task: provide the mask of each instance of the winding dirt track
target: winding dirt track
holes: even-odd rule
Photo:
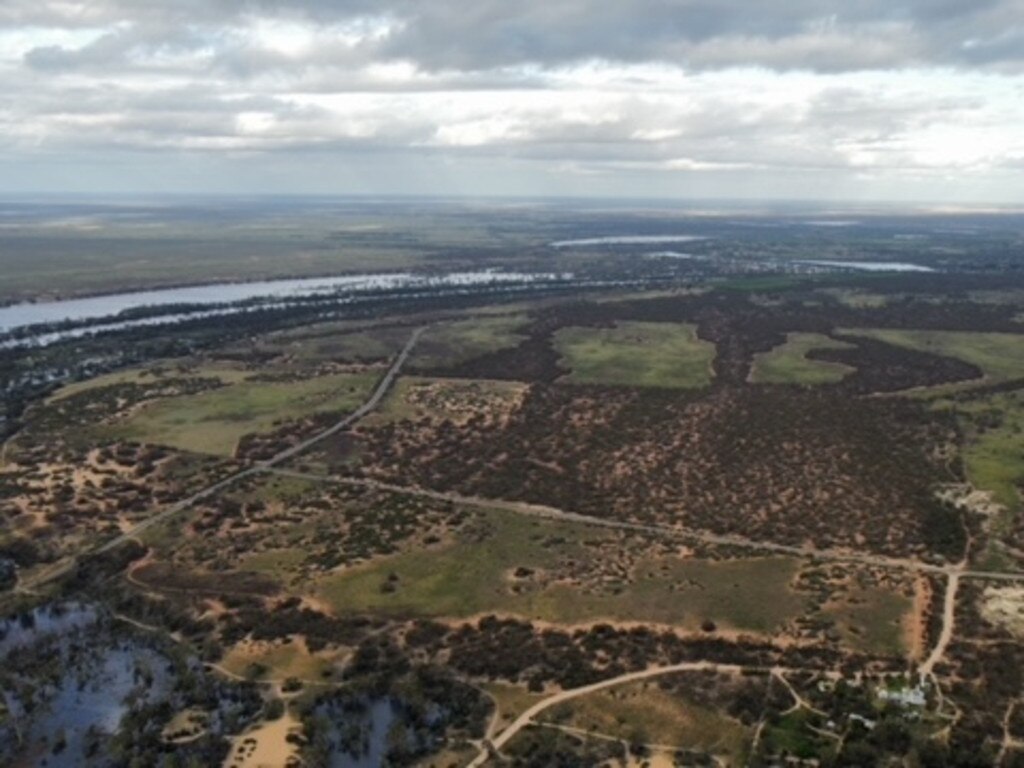
[[[497,736],[482,745],[480,754],[469,764],[468,768],[479,768],[491,757],[492,753],[497,752],[538,715],[549,708],[569,700],[608,688],[677,672],[714,670],[718,672],[730,674],[740,674],[746,671],[758,670],[781,676],[788,672],[806,672],[807,670],[793,669],[781,667],[757,667],[698,661],[665,666],[653,667],[644,670],[628,673],[584,686],[559,692],[536,703],[520,715]],[[814,670],[816,673],[831,677],[837,677],[838,673]]]
[[[581,687],[562,691],[538,702],[525,711],[496,737],[485,744],[476,758],[469,764],[468,768],[477,768],[485,763],[493,752],[497,752],[523,728],[531,722],[538,714],[551,707],[574,698],[619,685],[677,672],[706,670],[713,669],[724,672],[739,673],[743,668],[735,665],[720,665],[709,662],[686,662],[680,664],[653,668],[626,674]]]

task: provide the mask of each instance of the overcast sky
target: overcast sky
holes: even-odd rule
[[[15,194],[44,191],[515,195],[587,195],[710,198],[771,198],[1024,203],[1024,0],[372,0],[0,0],[0,191]]]

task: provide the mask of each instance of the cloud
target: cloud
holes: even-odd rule
[[[802,0],[756,3],[745,0],[558,0],[378,0],[178,0],[172,3],[140,3],[133,0],[6,0],[0,7],[0,150],[13,156],[43,153],[88,157],[140,152],[221,153],[299,167],[313,154],[334,153],[350,162],[359,155],[409,164],[412,158],[506,169],[483,183],[496,191],[526,168],[580,178],[769,177],[812,174],[839,182],[869,176],[883,186],[900,178],[958,174],[990,179],[1007,195],[1006,175],[1024,157],[1024,68],[1024,0],[913,0],[909,2]]]
[[[316,45],[329,37],[315,31],[349,29],[360,43],[370,41],[366,54],[385,60],[408,60],[425,70],[484,70],[528,64],[556,66],[595,58],[622,62],[661,61],[691,68],[741,66],[839,71],[906,66],[992,65],[1018,69],[1024,62],[1024,5],[1021,0],[914,0],[897,4],[882,1],[794,0],[757,4],[744,0],[623,0],[611,4],[602,0],[521,0],[512,4],[506,0],[380,0],[315,0],[213,1],[179,0],[173,3],[139,3],[132,0],[43,0],[39,2],[8,0],[0,11],[0,24],[6,27],[73,28],[127,25],[106,45],[94,46],[93,52],[137,51],[191,43],[201,45],[207,37],[220,34],[229,45],[232,34],[246,34],[256,19],[272,26],[280,39],[288,29],[312,29],[309,51],[314,58],[325,55]],[[40,61],[53,65],[55,49],[49,59],[40,53]]]

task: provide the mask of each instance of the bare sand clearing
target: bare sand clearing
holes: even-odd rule
[[[1003,627],[1018,637],[1024,637],[1024,587],[1016,586],[994,587],[989,586],[984,590],[981,608],[981,615],[989,622]]]
[[[652,750],[649,755],[641,760],[631,756],[625,764],[629,768],[673,768],[676,764],[671,754],[664,751]]]
[[[301,724],[287,711],[281,718],[263,723],[237,737],[224,764],[224,768],[284,768],[290,764],[298,764],[297,747],[286,740],[290,732],[300,732]]]
[[[994,494],[990,491],[981,490],[968,483],[947,484],[936,494],[939,499],[952,504],[966,511],[988,517],[992,517],[1003,511],[1004,507],[994,500]]]

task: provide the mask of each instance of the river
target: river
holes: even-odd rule
[[[128,319],[89,328],[88,332],[148,324],[174,322],[186,319],[238,311],[240,307],[229,308],[224,305],[252,302],[262,305],[282,304],[290,300],[319,295],[350,295],[374,290],[425,287],[475,286],[493,284],[526,283],[542,280],[571,279],[570,274],[504,272],[493,270],[483,270],[430,275],[403,273],[373,274],[219,284],[121,293],[68,300],[16,304],[0,308],[0,335],[30,326],[68,321],[89,321],[116,317],[120,313],[134,309],[168,307],[168,313],[160,316]],[[37,337],[35,343],[44,343],[73,334],[61,333]],[[191,305],[197,308],[184,314],[174,313],[171,306]]]

